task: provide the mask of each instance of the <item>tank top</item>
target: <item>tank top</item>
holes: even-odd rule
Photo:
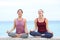
[[[43,33],[47,31],[46,26],[45,19],[47,18],[44,18],[44,22],[39,22],[37,17],[37,20],[38,32]]]
[[[22,20],[20,20],[16,19],[16,33],[18,34],[25,33],[25,31],[24,28],[25,30],[23,18]]]

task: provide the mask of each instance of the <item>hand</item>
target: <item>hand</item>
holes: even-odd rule
[[[5,32],[8,33],[12,33],[9,31]]]
[[[32,28],[29,33],[34,31],[36,30],[32,30]]]
[[[49,32],[52,33],[53,35],[53,32]]]
[[[32,29],[31,29],[30,31],[36,31]]]
[[[53,32],[48,32],[51,33],[53,34]]]

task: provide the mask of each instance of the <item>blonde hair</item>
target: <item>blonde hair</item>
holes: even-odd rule
[[[43,13],[45,12],[41,9],[37,10],[40,11],[42,11]]]
[[[40,11],[42,11],[43,13],[45,12],[41,9],[37,10]],[[44,16],[43,14],[42,16]]]

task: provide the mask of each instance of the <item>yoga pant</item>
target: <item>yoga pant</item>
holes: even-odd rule
[[[48,32],[41,33],[39,32],[32,31],[31,30],[30,35],[35,36],[39,36],[45,38],[52,38],[53,36],[53,34]]]
[[[28,38],[28,34],[27,33],[23,33],[20,37],[21,38]],[[16,34],[17,33],[8,33],[8,36],[13,37],[17,37]]]

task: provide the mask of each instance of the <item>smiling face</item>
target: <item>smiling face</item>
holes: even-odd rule
[[[21,17],[23,13],[22,9],[19,9],[17,12],[18,16]]]
[[[38,9],[38,13],[39,17],[42,17],[43,15],[43,10],[41,8],[39,11]]]

